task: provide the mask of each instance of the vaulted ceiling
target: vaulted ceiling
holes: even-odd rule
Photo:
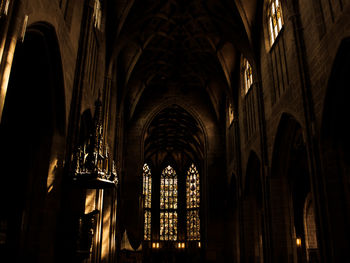
[[[234,75],[239,69],[240,54],[244,54],[249,59],[254,58],[254,34],[256,26],[256,20],[257,0],[121,0],[108,1],[107,32],[109,37],[107,45],[108,56],[110,60],[110,67],[117,80],[117,87],[122,109],[126,114],[126,119],[132,119],[137,108],[147,99],[151,98],[155,94],[166,96],[170,94],[174,96],[185,95],[189,92],[195,92],[197,100],[205,100],[218,120],[223,116],[219,116],[227,97],[232,97],[234,89],[238,89],[237,83],[232,83]]]
[[[145,135],[145,143],[144,147],[145,155],[145,160],[152,160],[154,164],[163,159],[168,157],[178,164],[188,161],[198,161],[204,157],[204,136],[202,130],[197,122],[190,114],[180,107],[176,105],[170,105],[169,107],[163,110],[154,118],[149,126]]]

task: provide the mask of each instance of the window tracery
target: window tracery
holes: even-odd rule
[[[186,182],[186,198],[187,202],[186,206],[187,210],[187,240],[190,241],[196,240],[200,240],[200,218],[199,214],[200,202],[200,182],[199,173],[195,165],[193,163],[189,169],[187,173]]]
[[[178,215],[177,211],[178,205],[178,182],[177,175],[174,169],[169,165],[162,171],[161,177],[160,188],[160,240],[171,241],[177,241],[177,233]]]
[[[152,182],[151,171],[148,165],[144,163],[143,170],[143,186],[144,206],[144,240],[151,240],[151,208],[152,188]]]
[[[174,168],[169,165],[161,172],[159,188],[160,187],[159,197],[160,203],[160,210],[159,215],[160,219],[159,238],[160,241],[178,241],[178,210],[179,206],[178,201],[178,176]],[[186,187],[186,202],[183,207],[185,210],[186,228],[185,228],[187,241],[201,241],[200,228],[200,177],[197,167],[192,163],[183,179]],[[151,223],[152,213],[151,209],[152,193],[152,178],[151,171],[148,165],[144,163],[143,170],[143,186],[144,208],[144,241],[151,241]]]
[[[253,83],[252,68],[250,64],[246,58],[245,57],[243,61],[243,65],[244,73],[243,71],[244,77],[244,94],[247,94],[250,88]]]

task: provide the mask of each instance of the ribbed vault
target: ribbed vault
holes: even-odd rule
[[[186,111],[182,108],[176,105],[173,105],[161,111],[152,121],[147,130],[144,143],[145,149],[145,159],[154,161],[152,163],[161,163],[166,157],[171,156],[173,160],[183,162],[187,160],[198,161],[202,159],[204,154],[204,135],[197,121]]]
[[[127,111],[130,118],[132,118],[134,111],[143,99],[145,93],[161,93],[184,94],[189,90],[195,90],[200,98],[211,102],[210,106],[219,119],[220,108],[225,102],[225,94],[231,94],[231,80],[233,72],[238,69],[239,53],[245,53],[248,58],[252,56],[251,48],[252,44],[250,36],[253,29],[256,6],[256,0],[242,1],[194,0],[190,1],[180,0],[146,0],[124,1],[120,0],[110,4],[108,24],[108,29],[113,37],[109,39],[107,48],[110,53],[111,64],[116,71],[121,101],[125,103],[121,106]]]

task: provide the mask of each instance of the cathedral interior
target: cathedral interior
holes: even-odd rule
[[[350,262],[350,129],[348,124],[350,109],[346,99],[350,94],[350,1],[343,0],[14,0],[0,0],[0,262],[59,263],[65,262],[100,263],[132,262],[137,263],[171,262],[310,263]]]

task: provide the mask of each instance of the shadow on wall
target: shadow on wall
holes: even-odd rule
[[[56,158],[63,158],[65,129],[65,103],[62,71],[60,54],[54,29],[48,24],[37,24],[28,28],[24,42],[17,44],[8,87],[0,129],[1,148],[0,153],[0,163],[3,175],[0,192],[1,212],[1,228],[0,257],[11,256],[10,262],[20,261],[22,257],[39,261],[45,254],[53,258],[54,250],[54,237],[56,218],[59,187],[58,186],[60,169],[56,169],[63,162]],[[47,195],[48,185],[50,180],[50,199]],[[48,178],[49,169],[54,177]],[[55,162],[52,168],[50,162]]]

